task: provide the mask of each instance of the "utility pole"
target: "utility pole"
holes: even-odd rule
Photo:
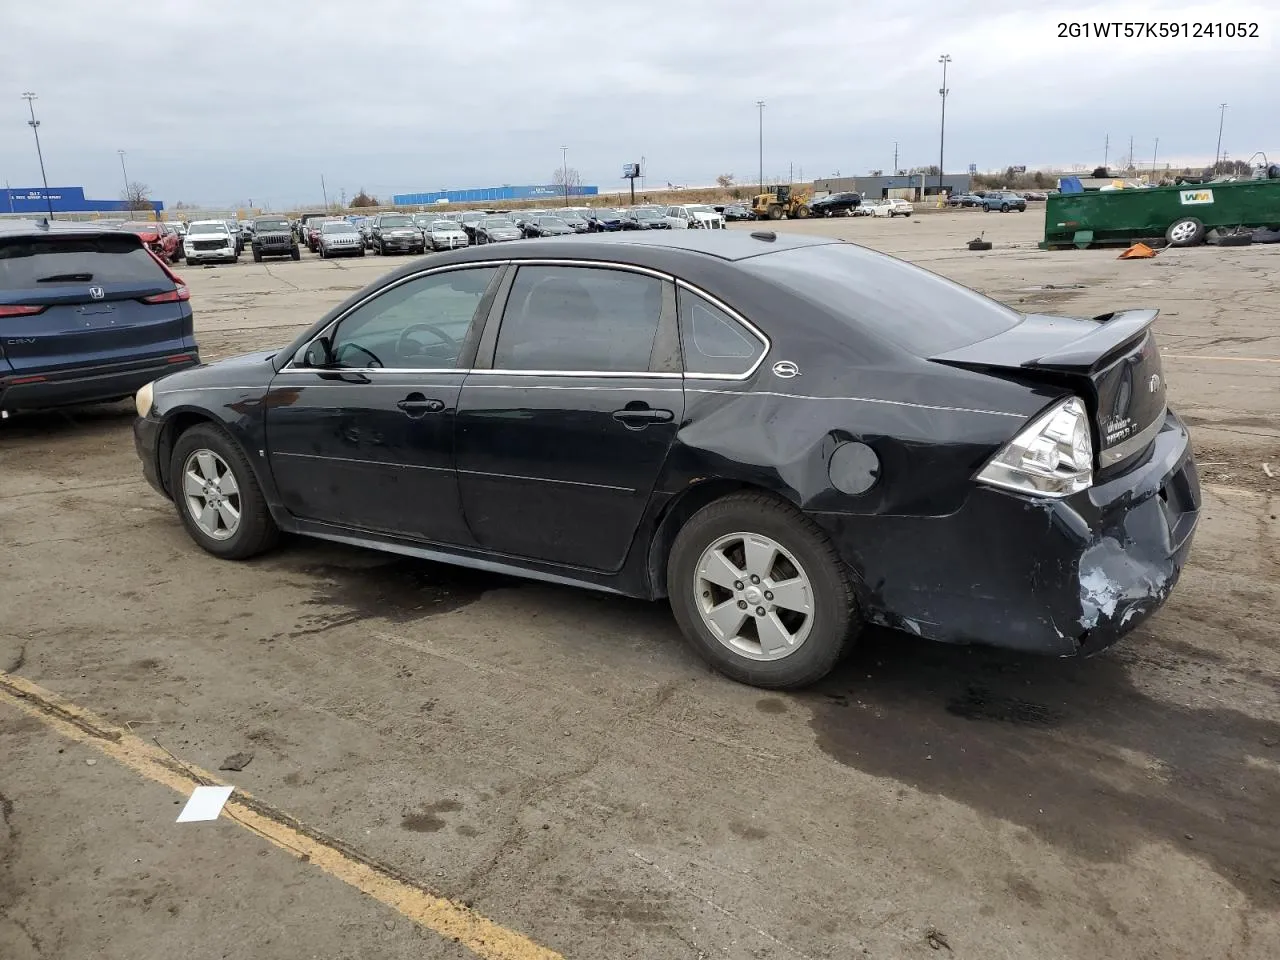
[[[945,54],[938,58],[943,67],[943,79],[940,91],[941,100],[940,153],[938,181],[938,202],[941,206],[943,200],[943,182],[945,135],[945,108],[948,91],[946,83],[947,67],[952,58]]]
[[[789,184],[794,184],[794,163],[792,160],[789,164]]]
[[[1221,146],[1225,113],[1228,106],[1227,102],[1220,105],[1220,120],[1217,144],[1215,151],[1214,172],[1218,173],[1219,158],[1221,154]]]
[[[1106,169],[1109,156],[1109,134],[1106,134],[1104,141],[1104,157],[1103,168]]]
[[[898,174],[899,142],[895,140],[894,143],[894,157],[892,173],[895,177]]]
[[[324,175],[321,175],[322,194],[324,201],[324,209],[327,214],[329,211],[329,206],[327,198],[327,192]]]
[[[641,161],[641,179],[642,191],[647,190],[647,162],[645,156],[642,154]]]
[[[52,203],[49,191],[38,133],[39,122],[34,115],[33,102],[37,95],[28,91],[21,95],[23,99],[27,100],[31,117],[29,124],[32,128],[35,139],[48,211],[49,219],[53,219]]]
[[[340,192],[341,200],[340,200],[342,208],[346,209],[346,199],[345,188],[342,188]],[[250,205],[252,205],[251,202],[250,200]]]
[[[569,184],[567,162],[567,145],[562,145],[562,183],[564,191],[564,205],[567,209],[569,205]]]
[[[760,194],[764,194],[763,153],[763,110],[765,106],[765,101],[761,99],[756,101],[759,114],[759,170]]]
[[[1127,168],[1127,172],[1132,172],[1134,169],[1134,139],[1132,135],[1130,137],[1130,143],[1129,158]]]
[[[1158,152],[1159,139],[1157,136],[1153,149],[1152,174],[1152,182],[1155,182],[1156,172],[1156,163]]]
[[[133,202],[133,195],[130,189],[125,162],[125,151],[121,149],[117,151],[119,155],[123,174],[125,190],[125,199],[129,204],[130,219],[132,220],[134,207]]]

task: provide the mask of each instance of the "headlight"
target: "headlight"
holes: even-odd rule
[[[1086,407],[1078,397],[1071,397],[1055,405],[1032,421],[999,451],[977,475],[979,481],[994,486],[1038,496],[1061,498],[1088,488],[1092,483],[1093,450]]]
[[[137,391],[135,395],[135,408],[139,416],[145,418],[149,413],[153,404],[153,382],[148,382]]]

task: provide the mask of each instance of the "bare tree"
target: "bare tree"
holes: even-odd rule
[[[717,176],[716,181],[720,188],[727,189],[733,186],[735,182],[735,176],[731,173],[723,173]]]
[[[127,183],[127,189],[120,198],[127,203],[131,216],[135,210],[142,210],[150,213],[152,209],[149,186],[140,182],[135,181]]]
[[[378,206],[379,202],[377,198],[366,193],[367,192],[361,187],[359,191],[352,199],[350,205],[353,208],[368,207]]]
[[[552,182],[559,190],[562,195],[566,197],[580,194],[582,184],[579,172],[573,167],[564,167],[556,169],[553,175]]]

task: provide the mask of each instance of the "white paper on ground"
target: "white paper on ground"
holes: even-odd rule
[[[177,823],[216,820],[219,816],[224,805],[234,790],[234,786],[200,786],[195,788],[177,819]]]

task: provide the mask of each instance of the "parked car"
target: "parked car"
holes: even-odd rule
[[[862,203],[862,197],[857,192],[839,192],[815,199],[809,203],[810,213],[816,217],[848,216]]]
[[[425,239],[422,232],[408,215],[400,214],[380,214],[375,217],[371,230],[374,242],[374,251],[382,255],[388,255],[393,252],[425,253]]]
[[[1022,194],[1023,199],[1027,201],[1035,201],[1042,202],[1047,200],[1047,195],[1045,192],[1035,191],[1029,191]]]
[[[296,227],[298,236],[300,243],[307,243],[309,234],[310,221],[316,219],[329,219],[328,214],[308,212],[301,215],[298,219]]]
[[[244,246],[244,238],[238,220],[233,218],[224,221],[230,234],[235,242],[235,246],[237,255],[243,252]]]
[[[725,225],[725,218],[710,206],[705,204],[685,204],[669,206],[666,210],[665,219],[672,229],[723,229]]]
[[[162,222],[127,222],[118,228],[136,234],[153,253],[171,263],[175,263],[182,258],[181,239],[178,234]]]
[[[1187,430],[1166,404],[1152,310],[1124,310],[1088,321],[1025,315],[928,271],[851,243],[784,233],[728,231],[698,236],[649,231],[625,238],[579,238],[443,253],[392,272],[331,311],[284,347],[169,375],[138,391],[135,440],[145,478],[175,504],[182,524],[200,548],[236,560],[264,552],[282,531],[669,603],[692,648],[729,677],[770,688],[809,684],[830,671],[865,623],[890,625],[939,641],[985,643],[1058,656],[1094,653],[1140,625],[1166,601],[1186,560],[1202,503]]]
[[[953,198],[958,206],[965,208],[975,208],[982,206],[982,198],[973,194],[962,194]]]
[[[358,228],[347,220],[337,220],[324,223],[319,230],[318,253],[322,260],[337,256],[366,256],[366,250]]]
[[[1016,194],[1008,192],[989,192],[984,195],[982,201],[983,211],[990,212],[997,210],[1002,213],[1014,210],[1025,213],[1026,207],[1026,200]]]
[[[54,221],[0,220],[0,404],[0,419],[18,410],[36,410],[73,404],[119,401],[162,374],[200,363],[187,287],[160,258],[148,250],[139,234],[110,227]]]
[[[429,227],[425,237],[427,245],[432,251],[451,249],[468,246],[469,239],[466,233],[457,222],[450,220],[436,220]]]
[[[305,241],[310,252],[318,253],[320,235],[323,225],[341,219],[333,217],[319,217],[309,219],[305,227]]]
[[[573,229],[575,233],[585,233],[589,232],[589,222],[578,212],[571,209],[554,211],[554,215],[558,217],[566,223]]]
[[[209,262],[237,262],[239,255],[236,241],[225,221],[220,220],[191,221],[184,239],[183,248],[185,261],[188,266]]]
[[[570,236],[576,232],[573,227],[559,217],[547,215],[526,220],[522,229],[523,236],[529,238],[564,236]]]
[[[475,240],[476,244],[487,244],[521,239],[523,235],[520,229],[506,216],[496,215],[481,220],[474,229]]]
[[[643,207],[626,211],[623,216],[623,230],[671,229],[662,211],[647,207]]]
[[[462,228],[467,234],[472,243],[476,243],[475,228],[480,222],[486,218],[486,214],[478,211],[466,211],[461,214],[459,222]]]
[[[914,208],[910,202],[899,198],[888,198],[864,201],[863,205],[871,216],[891,218],[898,216],[910,217],[914,212]]]
[[[611,208],[591,208],[587,218],[588,232],[608,232],[621,231],[624,227],[624,218],[621,212]]]
[[[255,262],[259,262],[268,257],[290,257],[294,260],[300,260],[300,246],[287,219],[279,216],[261,216],[253,220],[253,238],[251,242],[251,251]]]
[[[732,203],[724,206],[721,212],[725,219],[730,222],[746,221],[755,219],[753,215],[748,207],[740,203]]]

